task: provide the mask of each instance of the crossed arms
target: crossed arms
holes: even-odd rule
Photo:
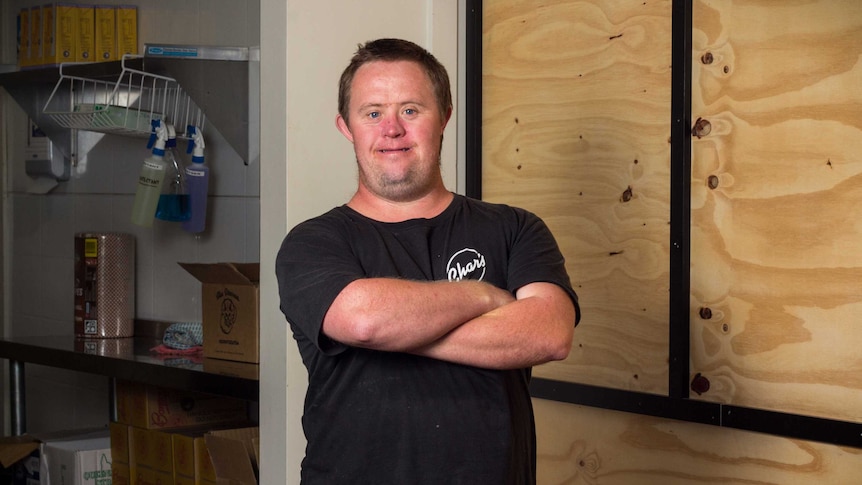
[[[523,368],[566,358],[571,348],[576,314],[572,301],[564,290],[552,283],[531,283],[519,289],[514,297],[507,291],[481,281],[437,281],[429,282],[384,278],[370,278],[353,281],[340,292],[327,312],[323,324],[323,333],[332,339],[348,345],[386,351],[406,352],[456,363],[491,369]]]

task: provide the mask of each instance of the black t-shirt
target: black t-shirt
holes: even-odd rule
[[[286,236],[278,255],[276,265],[282,311],[290,324],[310,378],[302,423],[308,443],[302,466],[303,484],[527,484],[535,482],[535,431],[528,387],[531,369],[503,371],[476,368],[398,352],[383,352],[346,346],[327,338],[321,331],[324,316],[340,290],[356,279],[370,277],[395,277],[416,280],[443,280],[478,279],[512,291],[532,282],[552,282],[566,290],[577,306],[577,300],[564,266],[564,260],[551,233],[540,219],[528,211],[456,195],[449,207],[437,217],[389,224],[371,220],[343,205],[297,226]]]

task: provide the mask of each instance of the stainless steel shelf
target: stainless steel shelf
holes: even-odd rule
[[[151,337],[136,337],[116,339],[79,339],[72,336],[43,336],[39,337],[6,338],[0,339],[0,358],[10,361],[10,382],[11,422],[13,434],[22,434],[25,424],[25,399],[24,364],[34,364],[104,376],[115,379],[124,379],[151,385],[207,393],[257,402],[259,397],[258,365],[208,359],[196,363],[180,355],[167,359],[150,350],[160,343],[159,339]]]
[[[194,363],[180,355],[169,358],[160,357],[149,350],[158,344],[160,340],[147,338],[106,339],[99,341],[92,339],[80,339],[70,336],[46,336],[9,339],[0,339],[0,358],[129,380],[165,387],[196,391],[233,397],[257,402],[259,387],[257,378],[226,375],[220,371],[210,371],[207,362]],[[257,365],[247,364],[247,374],[252,375],[256,373]]]

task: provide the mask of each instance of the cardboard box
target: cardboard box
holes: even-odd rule
[[[130,436],[131,430],[130,426],[122,423],[112,421],[109,425],[109,432],[112,454],[113,462],[129,464],[131,455],[130,446]]]
[[[147,430],[115,422],[109,425],[113,460],[112,468],[115,485],[127,484],[174,483],[180,485],[203,485],[256,483],[248,481],[255,476],[259,452],[259,428],[255,426],[223,429],[208,427],[161,430]],[[217,448],[218,458],[212,458],[209,451],[208,440],[214,442]],[[222,474],[216,474],[216,459]]]
[[[172,484],[174,483],[172,475],[154,470],[145,468],[139,468],[134,476],[132,481],[133,485],[157,485]]]
[[[128,472],[131,483],[137,485],[174,483],[173,476],[174,471],[173,454],[172,431],[146,429],[128,426],[129,456]]]
[[[187,271],[202,283],[203,357],[231,360],[250,363],[259,363],[259,263],[222,263],[206,264],[178,263]]]
[[[116,16],[117,54],[119,58],[126,54],[138,54],[137,17],[137,7],[134,5],[120,5],[116,7]]]
[[[178,485],[208,485],[216,483],[215,470],[206,445],[204,436],[205,432],[180,432],[173,433],[174,469],[174,482]]]
[[[40,479],[41,483],[74,485],[103,485],[111,483],[111,455],[110,440],[108,436],[68,441],[42,442],[41,447]]]
[[[0,483],[10,483],[14,485],[30,485],[40,482],[40,471],[42,460],[42,443],[52,443],[85,439],[104,438],[108,437],[108,430],[104,427],[75,430],[65,430],[52,432],[0,438],[0,464],[3,468],[3,472],[0,476]],[[48,483],[46,479],[43,483]]]
[[[4,468],[0,483],[10,483],[14,485],[27,485],[33,483],[39,483],[39,465],[40,461],[39,440],[29,435],[0,438],[0,465]]]
[[[112,5],[96,5],[94,8],[95,20],[95,61],[112,61],[119,60],[117,53],[116,16],[116,8]]]
[[[125,424],[112,421],[109,425],[109,430],[112,461],[112,485],[131,485],[133,469],[131,465],[131,427]]]
[[[144,429],[172,429],[197,426],[246,422],[248,418],[248,403],[244,400],[188,391],[163,388],[119,379],[116,384],[117,422]]]
[[[259,459],[259,427],[254,427],[210,431],[205,436],[205,440],[216,474],[216,484],[221,485],[256,485]]]
[[[95,46],[95,11],[92,5],[76,5],[76,13],[78,25],[76,41],[75,58],[76,62],[92,62],[99,59],[94,58]]]
[[[130,427],[130,463],[134,464],[135,475],[140,475],[143,469],[155,472],[160,475],[165,474],[172,476],[174,471],[172,434],[170,431],[136,428],[138,427]]]
[[[227,360],[215,358],[203,358],[203,368],[205,372],[227,376],[255,380],[259,380],[259,375],[260,365],[251,363]]]
[[[121,463],[114,461],[116,462],[112,462],[112,480],[111,485],[132,485],[132,478],[131,471],[128,463]]]

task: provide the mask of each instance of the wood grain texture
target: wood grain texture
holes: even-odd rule
[[[694,1],[694,56],[692,117],[709,121],[709,133],[693,139],[691,288],[692,370],[709,379],[710,387],[700,398],[743,406],[862,422],[862,361],[860,357],[862,298],[862,120],[862,3],[854,0],[762,1]]]
[[[537,368],[536,376],[663,394],[667,392],[669,253],[669,170],[671,1],[560,1],[490,0],[483,2],[483,199],[527,208],[542,217],[554,233],[567,260],[567,267],[582,304],[583,315],[569,359]]]
[[[550,401],[534,399],[538,440],[537,463],[537,484],[542,485],[595,485],[635,484],[642,485],[741,484],[807,485],[816,483],[829,484],[858,484],[862,460],[862,450],[686,422],[669,420]]]

